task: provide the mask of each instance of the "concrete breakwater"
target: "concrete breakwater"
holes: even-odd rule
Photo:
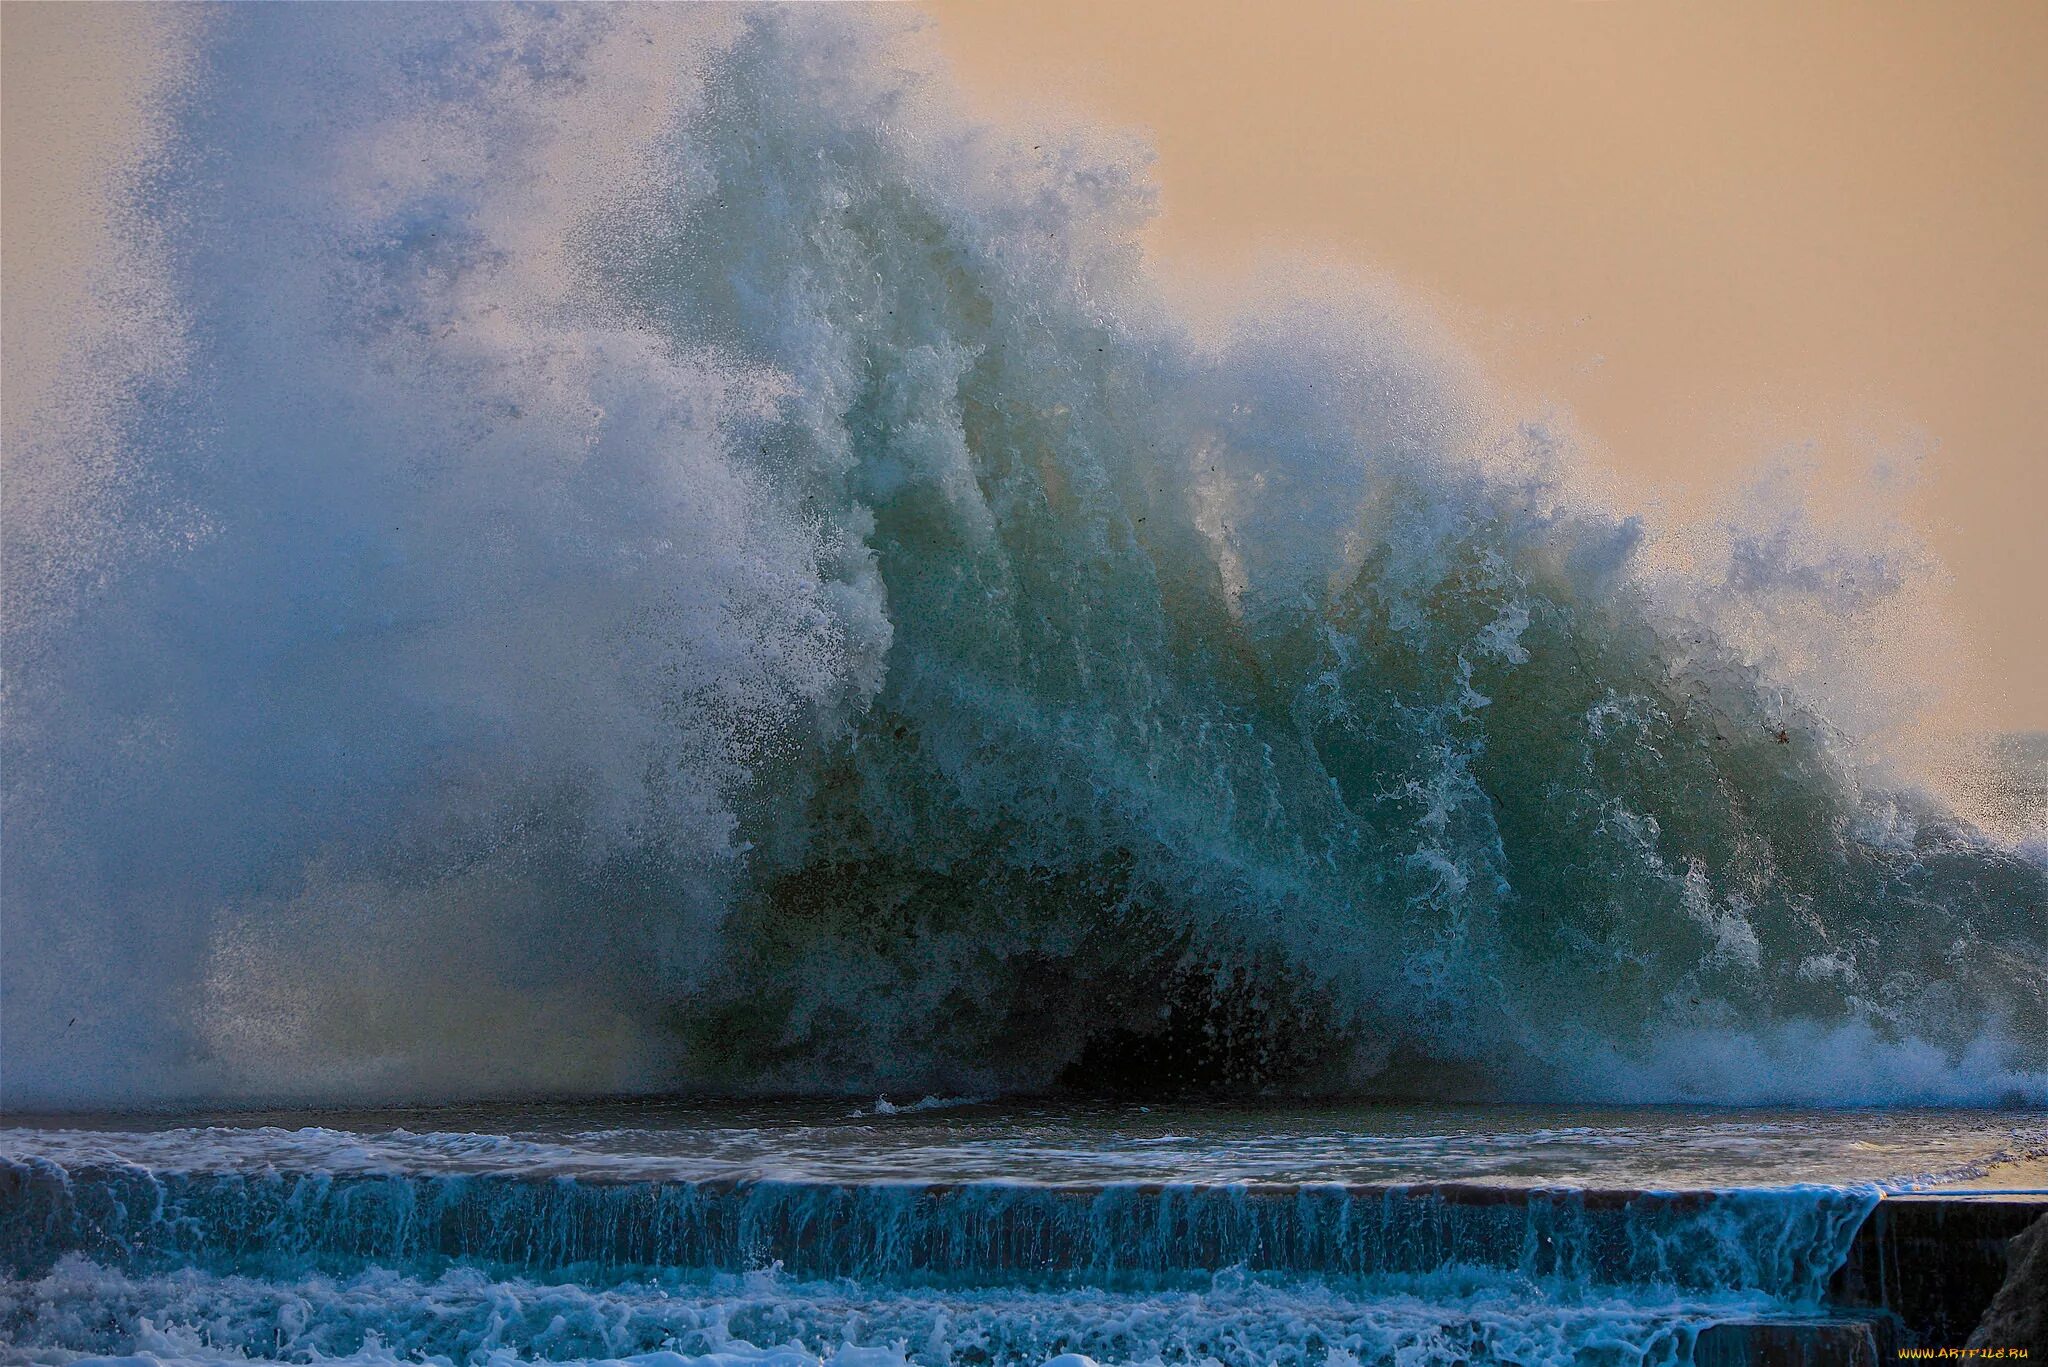
[[[1858,1230],[1846,1260],[1827,1286],[1827,1313],[1803,1320],[1719,1324],[1701,1332],[1694,1349],[1695,1367],[1868,1367],[1911,1362],[2040,1362],[2048,1359],[2048,1281],[2048,1259],[2030,1245],[2048,1246],[2048,1193],[1953,1196],[1915,1194],[1881,1200]],[[2020,1242],[2034,1255],[2030,1263],[2011,1256]]]
[[[1829,1283],[1828,1300],[1841,1306],[1878,1308],[1890,1318],[1885,1327],[1900,1349],[1965,1348],[2006,1283],[2023,1274],[2009,1256],[2014,1240],[2048,1217],[2048,1193],[1975,1193],[1966,1195],[1919,1194],[1891,1197],[1879,1202],[1851,1241],[1848,1258]],[[1987,1342],[1980,1338],[1974,1346],[1987,1350],[2029,1348],[2029,1361],[2048,1359],[2048,1344]]]

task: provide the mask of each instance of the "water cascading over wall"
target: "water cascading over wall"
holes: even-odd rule
[[[1557,1289],[1632,1285],[1757,1294],[1795,1305],[1817,1305],[1877,1198],[1874,1190],[1804,1187],[1722,1192],[1521,1192],[1496,1188],[1126,1184],[1084,1187],[997,1183],[567,1180],[480,1174],[338,1174],[324,1171],[154,1172],[131,1166],[70,1166],[31,1158],[0,1165],[0,1259],[19,1276],[45,1277],[68,1255],[141,1274],[196,1267],[213,1274],[277,1278],[387,1264],[430,1275],[467,1264],[504,1274],[575,1275],[587,1285],[617,1284],[657,1272],[734,1273],[772,1267],[797,1280],[853,1279],[870,1286],[1100,1287],[1130,1291],[1208,1285],[1220,1270],[1351,1281],[1420,1276],[1460,1267],[1497,1269]]]

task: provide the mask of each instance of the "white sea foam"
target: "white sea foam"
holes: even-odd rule
[[[847,1284],[791,1282],[771,1272],[709,1283],[647,1283],[600,1290],[455,1272],[423,1279],[386,1272],[274,1282],[193,1273],[137,1278],[74,1260],[34,1283],[0,1283],[0,1312],[19,1332],[4,1361],[70,1361],[73,1352],[165,1364],[246,1362],[400,1363],[629,1362],[645,1367],[865,1367],[976,1362],[1022,1367],[1087,1360],[1116,1365],[1208,1361],[1232,1367],[1342,1367],[1354,1363],[1438,1364],[1485,1358],[1534,1364],[1575,1362],[1595,1353],[1628,1363],[1686,1361],[1699,1328],[1719,1320],[1769,1317],[1775,1308],[1754,1295],[1684,1297],[1647,1290],[1575,1294],[1475,1271],[1455,1271],[1366,1290],[1310,1284],[1278,1286],[1229,1272],[1203,1290],[1172,1294],[1026,1293],[1010,1291],[878,1292]]]

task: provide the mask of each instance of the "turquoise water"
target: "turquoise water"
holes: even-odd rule
[[[1996,1176],[2000,1166],[2048,1153],[2048,1116],[2037,1112],[1762,1112],[1449,1107],[1240,1108],[994,1104],[933,1099],[897,1104],[636,1104],[48,1121],[0,1132],[7,1188],[0,1210],[0,1330],[21,1362],[141,1354],[159,1361],[634,1361],[1038,1364],[1073,1351],[1102,1363],[1683,1362],[1708,1324],[1813,1315],[1860,1222],[1883,1193]]]

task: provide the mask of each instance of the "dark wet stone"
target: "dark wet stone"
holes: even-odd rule
[[[1879,1327],[1868,1320],[1825,1319],[1800,1322],[1729,1323],[1712,1326],[1699,1334],[1693,1358],[1696,1367],[1877,1367],[1883,1356]]]
[[[2008,1275],[1966,1344],[1973,1348],[2026,1348],[2029,1361],[2040,1362],[2048,1358],[2048,1213],[2009,1241],[2006,1254]]]
[[[1829,1300],[1836,1305],[1881,1307],[1896,1316],[1901,1342],[1910,1347],[1962,1347],[2008,1279],[2007,1248],[2013,1238],[2048,1214],[2048,1201],[1930,1197],[1889,1198],[1878,1205],[1856,1236],[1848,1258],[1829,1286]]]

